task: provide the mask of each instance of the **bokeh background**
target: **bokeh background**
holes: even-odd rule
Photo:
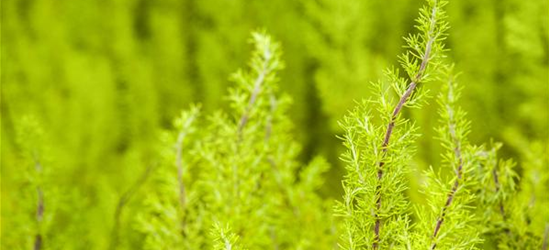
[[[108,234],[116,199],[124,189],[133,183],[154,155],[151,145],[158,141],[156,130],[170,128],[173,118],[192,103],[201,103],[206,113],[225,108],[229,75],[245,65],[250,54],[249,37],[251,31],[264,28],[282,43],[286,67],[280,76],[280,90],[293,98],[291,116],[295,125],[295,138],[303,145],[299,160],[306,162],[318,155],[324,156],[332,165],[321,195],[331,198],[340,198],[343,169],[338,158],[343,148],[336,135],[342,132],[336,123],[356,101],[371,96],[371,82],[381,77],[385,68],[398,64],[397,57],[403,50],[403,37],[413,31],[418,8],[424,3],[418,0],[373,1],[369,0],[260,1],[256,0],[157,0],[87,0],[1,0],[1,152],[2,218],[9,217],[13,212],[9,204],[19,198],[12,194],[19,188],[12,179],[22,168],[15,136],[15,128],[22,117],[32,115],[38,119],[49,141],[48,157],[60,185],[69,186],[85,198],[84,207],[86,220],[98,222],[90,234],[99,239]],[[461,103],[472,122],[471,143],[482,144],[493,140],[505,143],[502,156],[521,163],[535,152],[546,155],[549,135],[549,26],[547,0],[461,0],[449,2],[448,13],[451,27],[447,41],[448,59],[456,63],[456,70],[463,72],[459,80],[464,88]],[[438,165],[439,149],[433,128],[437,126],[437,103],[432,99],[420,110],[405,110],[404,115],[417,121],[422,133],[415,162],[419,166]],[[440,86],[432,84],[427,86],[435,97]],[[2,223],[2,232],[9,229]]]

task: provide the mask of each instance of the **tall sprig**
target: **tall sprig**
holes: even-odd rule
[[[444,8],[446,1],[428,1],[428,5],[422,8],[416,26],[419,32],[405,38],[407,51],[400,58],[401,65],[407,74],[407,78],[400,77],[397,70],[388,70],[386,74],[390,85],[398,96],[396,100],[390,96],[383,81],[376,84],[380,99],[375,101],[365,101],[340,122],[345,132],[342,138],[347,149],[342,158],[348,165],[348,174],[343,184],[345,192],[344,202],[339,204],[336,212],[345,218],[345,229],[341,238],[345,247],[350,249],[359,248],[369,244],[374,249],[391,245],[398,237],[390,238],[407,220],[406,211],[408,205],[401,194],[406,188],[403,177],[413,153],[413,142],[416,136],[414,126],[400,115],[403,107],[419,107],[425,94],[420,85],[431,80],[440,65],[444,50],[443,42],[448,25]],[[382,221],[385,221],[386,240],[382,239]],[[371,238],[366,236],[365,231],[373,230]],[[392,136],[397,138],[391,142]]]
[[[208,132],[200,146],[200,152],[205,171],[201,175],[205,190],[205,198],[212,223],[230,226],[239,237],[243,246],[261,248],[272,247],[280,239],[270,235],[278,232],[272,230],[274,220],[272,211],[278,200],[278,185],[273,185],[273,176],[277,176],[282,167],[287,167],[286,163],[280,162],[280,158],[273,155],[273,151],[281,154],[285,157],[292,157],[292,143],[288,144],[288,140],[278,141],[278,131],[281,112],[286,104],[285,99],[277,99],[275,92],[278,72],[283,66],[281,59],[281,51],[279,43],[263,32],[254,32],[251,41],[254,48],[248,69],[238,71],[231,76],[235,86],[229,91],[230,111],[229,116],[219,112],[208,118],[212,125],[207,128]]]
[[[241,114],[239,119],[238,128],[239,135],[241,135],[242,131],[256,108],[259,95],[271,92],[274,86],[273,84],[276,80],[276,71],[282,69],[283,65],[280,59],[280,45],[272,40],[271,37],[264,33],[254,32],[251,40],[255,48],[249,65],[251,70],[247,74],[240,70],[233,75],[233,80],[239,85],[236,89],[240,88],[245,91],[238,93],[232,97],[239,97],[233,99],[233,106],[244,110],[239,110]],[[243,101],[248,103],[245,105],[238,105]]]
[[[128,192],[135,193],[137,188],[143,188],[141,203],[141,207],[137,210],[135,227],[143,236],[143,249],[171,248],[180,247],[184,249],[195,249],[203,243],[205,237],[200,235],[201,208],[196,204],[197,196],[202,195],[195,190],[196,176],[190,176],[200,169],[190,169],[196,157],[194,153],[198,131],[198,118],[200,114],[199,106],[192,106],[187,110],[182,111],[178,117],[173,121],[174,131],[164,131],[161,136],[162,142],[158,152],[160,160],[159,166],[147,170],[141,178]],[[146,179],[150,179],[149,184],[145,183]]]
[[[455,174],[452,179],[451,187],[448,193],[444,199],[444,204],[440,209],[433,231],[432,237],[431,250],[435,249],[445,237],[455,240],[448,240],[448,246],[471,248],[478,240],[478,236],[474,235],[475,231],[467,227],[472,225],[474,220],[468,208],[468,204],[475,198],[467,188],[475,183],[473,178],[469,175],[472,169],[472,166],[475,161],[469,151],[474,150],[469,146],[466,138],[470,130],[470,122],[465,119],[465,112],[457,105],[461,92],[456,78],[450,70],[445,91],[440,95],[439,102],[441,109],[440,113],[444,124],[439,130],[441,143],[447,151],[443,156],[444,160],[452,169]],[[442,227],[446,220],[446,231],[451,233],[441,233]],[[473,235],[469,234],[473,231]]]
[[[412,106],[419,98],[413,100],[409,100],[412,95],[419,84],[423,82],[428,81],[430,76],[427,70],[430,65],[432,67],[431,72],[437,68],[441,62],[437,60],[441,57],[444,50],[444,46],[442,42],[446,37],[445,32],[448,28],[448,23],[445,21],[446,15],[443,8],[448,2],[435,0],[429,2],[429,7],[423,7],[420,11],[420,16],[417,20],[416,28],[421,32],[419,34],[411,35],[405,39],[409,49],[405,54],[400,57],[401,65],[408,74],[410,82],[404,93],[401,93],[404,81],[396,81],[395,88],[399,94],[400,98],[392,113],[392,115],[386,131],[382,146],[382,160],[379,161],[377,173],[378,184],[376,187],[376,205],[378,210],[380,209],[382,196],[381,189],[381,180],[383,176],[383,167],[386,163],[385,159],[389,146],[390,139],[395,125],[398,119],[402,108],[407,105]],[[375,213],[376,220],[374,228],[375,240],[373,244],[374,249],[378,248],[380,237],[379,233],[381,221],[379,215]]]
[[[52,214],[54,214],[56,206],[52,198],[53,194],[52,187],[48,187],[50,183],[48,176],[51,171],[44,167],[47,155],[47,150],[44,130],[38,120],[35,116],[23,116],[17,125],[17,143],[19,147],[22,163],[20,172],[21,176],[17,176],[18,181],[20,181],[21,189],[18,194],[19,198],[16,204],[24,216],[14,216],[11,218],[18,223],[30,225],[24,233],[26,239],[19,242],[20,246],[27,245],[32,245],[32,249],[37,250],[43,249],[47,237],[48,223],[51,223]],[[22,233],[15,230],[16,233]]]
[[[438,129],[439,139],[445,151],[442,155],[443,161],[442,168],[449,168],[452,176],[442,176],[431,168],[427,171],[424,186],[424,191],[428,201],[428,206],[417,206],[418,221],[416,226],[415,235],[410,241],[414,249],[474,249],[480,238],[478,231],[474,229],[475,219],[471,205],[475,198],[473,188],[477,183],[474,174],[474,166],[478,165],[479,160],[477,156],[481,149],[470,145],[467,140],[467,135],[470,131],[470,123],[465,117],[465,112],[457,104],[460,97],[461,88],[456,80],[456,76],[452,73],[453,67],[449,67],[444,79],[447,83],[443,88],[438,100],[440,107],[439,112],[441,119],[441,125]]]

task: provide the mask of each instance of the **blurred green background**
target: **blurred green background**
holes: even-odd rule
[[[313,1],[177,0],[90,0],[86,1],[50,0],[3,0],[1,4],[1,148],[2,218],[10,217],[10,205],[19,198],[13,193],[19,188],[13,178],[25,167],[19,157],[15,128],[24,115],[33,115],[40,121],[49,142],[48,166],[54,169],[60,185],[72,187],[74,191],[84,198],[87,221],[102,221],[91,235],[108,235],[116,199],[137,177],[154,157],[152,144],[158,141],[157,130],[170,128],[172,119],[191,103],[201,103],[206,113],[225,108],[229,74],[246,65],[250,52],[249,35],[252,30],[265,29],[282,43],[286,67],[281,74],[280,90],[293,98],[291,116],[295,125],[295,137],[303,146],[300,160],[305,162],[317,155],[323,155],[333,165],[322,193],[328,197],[340,198],[342,169],[338,158],[342,148],[336,136],[341,132],[336,123],[357,100],[371,96],[371,82],[381,77],[384,69],[397,64],[397,55],[402,52],[402,37],[413,31],[418,8],[424,3],[418,0],[366,1],[317,0]],[[549,135],[549,26],[547,0],[464,0],[451,2],[448,7],[451,28],[447,45],[449,58],[462,73],[459,81],[464,86],[462,104],[472,122],[471,143],[482,144],[492,139],[505,143],[504,156],[521,162],[529,148],[536,147],[546,154]],[[438,126],[435,100],[421,110],[406,110],[404,115],[417,120],[423,137],[418,141],[417,166],[438,165],[440,151],[433,127]],[[430,83],[431,95],[435,96],[440,86]],[[2,231],[8,230],[2,223]]]

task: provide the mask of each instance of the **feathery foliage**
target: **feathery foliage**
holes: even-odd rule
[[[481,183],[479,191],[479,208],[482,215],[482,222],[484,226],[482,232],[490,243],[496,245],[498,249],[536,249],[541,248],[543,233],[540,229],[537,233],[529,226],[530,220],[528,210],[532,209],[534,205],[532,200],[528,201],[519,196],[519,187],[517,184],[518,175],[515,171],[516,164],[511,160],[502,160],[498,158],[497,151],[501,148],[502,144],[494,144],[492,148],[485,153],[485,158],[478,175]],[[540,219],[542,224],[546,217],[542,211]],[[543,177],[543,175],[534,177],[535,178]],[[545,202],[542,198],[540,203]],[[535,204],[538,206],[543,204]]]
[[[229,113],[217,112],[205,119],[198,119],[199,108],[194,107],[184,112],[175,122],[176,133],[166,133],[164,145],[174,145],[171,150],[163,150],[165,162],[154,175],[152,184],[146,193],[145,208],[140,211],[137,221],[137,230],[145,236],[144,247],[152,249],[183,246],[187,249],[209,248],[222,249],[237,248],[233,245],[238,237],[238,245],[251,248],[310,248],[321,242],[329,248],[332,236],[329,206],[319,198],[316,192],[322,182],[321,174],[328,169],[327,163],[320,158],[301,168],[296,160],[299,148],[289,135],[292,128],[285,114],[290,102],[287,96],[278,97],[276,89],[277,73],[284,66],[280,60],[280,45],[263,33],[253,33],[251,42],[255,47],[247,71],[240,70],[231,77],[235,84],[228,97],[231,109]]]
[[[490,0],[481,2],[472,0],[455,1],[427,0],[416,21],[416,33],[404,38],[404,52],[400,57],[400,36],[410,30],[420,1],[319,0],[315,1],[185,1],[169,0],[73,1],[61,0],[54,6],[50,0],[8,0],[2,3],[2,13],[1,170],[2,182],[1,249],[469,249],[547,249],[549,245],[549,200],[548,93],[549,38],[546,1]],[[249,66],[225,78],[245,61],[249,48],[242,46],[255,26],[265,26],[280,42],[263,32],[252,33]],[[439,124],[435,126],[437,105],[426,105],[430,92],[438,93]],[[463,91],[449,64],[455,64],[468,91]],[[482,144],[492,137],[503,144]],[[363,99],[341,119],[357,98]]]
[[[474,188],[478,185],[474,173],[479,163],[478,155],[481,148],[470,145],[467,139],[467,135],[470,131],[470,122],[465,119],[465,112],[457,103],[461,95],[461,89],[453,72],[453,65],[447,69],[443,80],[447,81],[439,95],[438,102],[440,107],[441,125],[438,129],[440,142],[446,151],[442,156],[443,162],[443,167],[436,171],[431,167],[425,174],[426,178],[423,189],[428,201],[427,206],[416,206],[417,222],[414,234],[409,244],[415,249],[475,249],[475,245],[481,241],[476,225],[480,222],[475,216],[473,206],[475,199]],[[441,174],[443,168],[451,171],[443,171],[452,174],[448,176]]]
[[[366,101],[344,118],[341,124],[345,131],[343,138],[347,151],[341,158],[347,163],[348,173],[344,181],[344,201],[338,205],[336,211],[345,221],[344,231],[341,235],[342,246],[346,249],[354,249],[370,245],[374,249],[403,245],[402,236],[408,222],[408,203],[403,195],[406,189],[405,175],[409,171],[408,164],[411,160],[414,152],[413,142],[417,136],[415,125],[401,116],[402,109],[406,107],[420,108],[425,94],[421,85],[432,80],[440,65],[444,49],[443,42],[448,25],[445,20],[444,1],[429,1],[429,5],[420,10],[420,16],[417,20],[419,34],[410,36],[405,39],[408,50],[400,57],[401,65],[405,70],[407,78],[400,77],[398,70],[387,70],[386,81],[395,92],[397,97],[391,95],[385,82],[378,82],[375,87],[380,99]]]
[[[218,250],[239,250],[244,248],[238,247],[238,236],[235,235],[228,226],[224,227],[220,226],[219,224],[215,224],[214,228],[211,233],[214,237],[214,244],[213,249]]]
[[[6,246],[14,248],[41,249],[43,240],[50,237],[50,230],[53,221],[55,210],[54,190],[51,186],[51,176],[53,172],[48,163],[47,158],[47,148],[45,140],[45,135],[36,118],[31,116],[25,116],[20,120],[17,133],[18,144],[20,148],[21,155],[25,160],[26,164],[21,169],[20,174],[17,179],[20,189],[17,195],[22,198],[17,201],[24,204],[13,204],[17,206],[25,207],[25,211],[16,215],[16,217],[6,219],[15,221],[26,226],[17,228],[13,231],[8,232],[12,236],[7,239]],[[27,236],[23,239],[19,238],[21,234]],[[10,240],[23,240],[23,242],[12,241]]]

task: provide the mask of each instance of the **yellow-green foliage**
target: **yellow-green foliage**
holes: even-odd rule
[[[549,242],[549,111],[549,39],[548,2],[544,0],[381,1],[341,0],[292,1],[202,0],[130,0],[102,1],[4,0],[1,5],[1,197],[1,247],[7,249],[513,249],[547,249]],[[436,106],[431,95],[440,97]]]
[[[216,112],[209,116],[201,117],[196,106],[185,112],[174,122],[176,133],[166,133],[165,159],[152,174],[153,181],[147,187],[142,204],[132,209],[138,214],[135,229],[143,238],[142,245],[147,249],[174,249],[180,246],[186,249],[214,248],[219,249],[235,249],[237,244],[250,248],[310,248],[318,245],[332,246],[334,234],[331,230],[331,212],[316,192],[322,182],[322,175],[329,167],[323,159],[317,159],[302,168],[295,159],[300,147],[291,139],[291,126],[286,115],[289,102],[288,97],[279,97],[276,90],[277,74],[282,68],[280,45],[263,33],[253,33],[252,40],[254,51],[247,70],[240,70],[232,76],[235,86],[229,93],[230,113]]]

